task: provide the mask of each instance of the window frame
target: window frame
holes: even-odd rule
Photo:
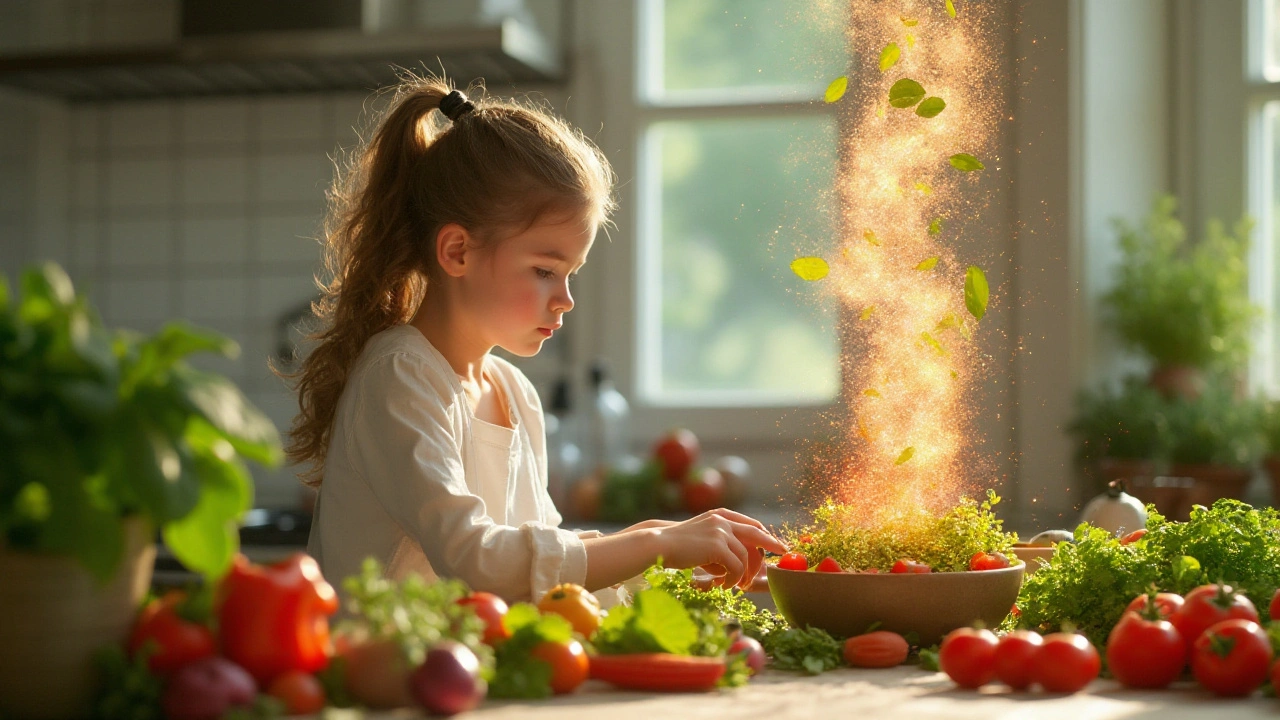
[[[1276,138],[1269,131],[1280,114],[1280,71],[1272,81],[1266,77],[1266,47],[1268,31],[1265,4],[1267,0],[1246,0],[1242,13],[1236,15],[1243,25],[1240,32],[1243,39],[1244,57],[1238,72],[1242,74],[1244,96],[1237,104],[1243,114],[1245,141],[1239,162],[1244,179],[1244,212],[1255,220],[1249,260],[1249,283],[1251,300],[1264,308],[1265,314],[1255,333],[1255,348],[1249,369],[1249,383],[1252,388],[1273,397],[1280,396],[1280,354],[1275,346],[1280,307],[1275,264],[1280,251],[1275,245],[1280,217],[1273,211],[1276,197],[1274,158]],[[1228,223],[1236,218],[1222,218]]]

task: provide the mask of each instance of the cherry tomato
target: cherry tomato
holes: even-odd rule
[[[664,478],[677,482],[682,481],[697,461],[700,451],[700,444],[695,434],[686,429],[678,428],[669,431],[656,442],[653,448],[653,456],[659,460]]]
[[[1269,616],[1271,620],[1280,620],[1280,589],[1278,589],[1272,599],[1269,608]]]
[[[501,598],[491,593],[485,592],[474,592],[469,595],[458,600],[458,604],[472,607],[477,615],[486,625],[482,641],[490,645],[494,645],[510,637],[510,633],[503,623],[503,618],[509,609],[507,603]]]
[[[326,704],[326,698],[323,686],[314,675],[298,670],[293,670],[282,674],[272,681],[267,691],[268,694],[282,701],[285,707],[285,714],[290,715],[312,714],[320,712]]]
[[[155,647],[148,659],[148,667],[154,673],[163,677],[193,662],[216,654],[216,645],[213,633],[207,625],[183,619],[179,613],[180,606],[187,600],[186,592],[174,590],[147,604],[139,614],[130,636],[128,646],[130,655],[134,656],[149,642]]]
[[[1164,688],[1180,676],[1186,664],[1186,644],[1177,629],[1168,621],[1158,616],[1154,619],[1126,611],[1109,635],[1106,648],[1107,665],[1110,671],[1122,685],[1132,688]],[[1164,614],[1158,598],[1155,613]]]
[[[920,574],[924,574],[932,572],[931,567],[926,564],[907,559],[899,559],[891,568],[891,573]]]
[[[815,568],[815,572],[832,573],[839,573],[843,571],[837,561],[830,557],[825,557]]]
[[[1085,636],[1073,633],[1055,633],[1045,637],[1041,648],[1032,659],[1031,670],[1033,681],[1041,685],[1047,693],[1074,693],[1085,687],[1099,674],[1101,667],[1101,657]]]
[[[760,642],[749,636],[740,636],[735,639],[726,652],[726,656],[743,655],[751,675],[757,674],[766,664],[767,656]]]
[[[939,666],[959,687],[973,689],[988,683],[995,675],[994,656],[999,642],[994,634],[984,629],[960,628],[951,632],[944,638],[939,651]]]
[[[692,469],[681,483],[681,493],[682,503],[686,511],[696,515],[716,509],[724,504],[725,482],[720,472],[713,467]]]
[[[1129,533],[1120,540],[1120,545],[1129,545],[1143,538],[1147,533],[1147,529],[1143,528]]]
[[[980,571],[1001,569],[1010,567],[1010,562],[1004,554],[998,552],[988,553],[984,552],[974,553],[970,560],[969,567],[970,571]]]
[[[808,570],[808,562],[804,555],[796,552],[788,552],[782,556],[777,564],[777,568],[789,570],[804,571]]]
[[[1027,689],[1032,683],[1031,668],[1032,659],[1042,646],[1043,638],[1037,633],[1027,630],[1017,630],[1002,637],[997,645],[993,658],[995,677],[1015,690]]]
[[[1228,619],[1242,619],[1257,622],[1259,617],[1255,608],[1248,598],[1235,592],[1230,585],[1204,585],[1193,590],[1185,596],[1185,602],[1180,610],[1169,619],[1179,631],[1190,649],[1200,635],[1211,626]]]
[[[1242,619],[1230,619],[1215,624],[1198,636],[1193,646],[1191,658],[1192,673],[1200,684],[1216,694],[1226,696],[1244,696],[1253,692],[1267,679],[1273,654],[1267,633],[1255,622]]]
[[[813,542],[813,537],[809,534],[804,534],[799,538],[798,542],[802,544],[808,544]]]
[[[1161,619],[1170,620],[1185,604],[1184,598],[1176,593],[1156,593],[1156,604]],[[1132,612],[1142,615],[1148,603],[1148,595],[1142,595],[1132,600],[1126,608],[1126,612]]]
[[[565,583],[552,588],[537,604],[538,610],[544,613],[556,613],[567,619],[576,631],[586,638],[590,638],[600,626],[601,614],[599,600],[581,586],[570,583]]]
[[[549,664],[552,669],[551,688],[554,694],[564,694],[573,691],[587,679],[589,671],[589,659],[582,645],[576,639],[565,642],[541,642],[530,651],[530,655]]]

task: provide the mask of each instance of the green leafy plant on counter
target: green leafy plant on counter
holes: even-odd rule
[[[692,569],[677,570],[664,568],[660,565],[654,565],[643,576],[650,586],[664,591],[678,600],[687,608],[704,608],[714,610],[724,620],[738,623],[745,634],[762,642],[770,633],[787,627],[786,621],[778,614],[758,607],[739,590],[735,588],[714,587],[700,588],[694,583]]]
[[[533,649],[542,642],[567,642],[573,638],[573,628],[567,620],[556,614],[541,614],[536,607],[527,603],[517,603],[510,608],[503,621],[511,636],[499,645],[495,653],[496,665],[489,691],[489,697],[504,699],[538,699],[551,696],[552,667],[546,662],[532,656]]]
[[[1169,400],[1165,411],[1171,436],[1169,455],[1170,462],[1182,464],[1207,464],[1233,466],[1249,466],[1262,455],[1265,442],[1262,429],[1263,410],[1260,402],[1235,397],[1222,379],[1207,383],[1205,390],[1199,397],[1179,397]]]
[[[772,667],[783,670],[801,671],[814,675],[841,667],[843,659],[843,645],[824,630],[817,628],[790,628],[772,633],[762,642],[766,652],[772,659]]]
[[[1122,256],[1114,289],[1103,298],[1113,325],[1124,343],[1150,357],[1157,366],[1176,366],[1237,368],[1248,357],[1250,329],[1260,310],[1248,300],[1246,253],[1252,222],[1240,220],[1229,233],[1219,221],[1209,222],[1204,239],[1189,246],[1184,226],[1175,215],[1177,204],[1172,195],[1158,198],[1151,212],[1140,228],[1122,220],[1115,221]]]
[[[1125,545],[1106,531],[1083,524],[1076,530],[1074,543],[1060,543],[1050,563],[1025,579],[1018,601],[1022,625],[1047,632],[1071,623],[1101,649],[1127,604],[1154,584],[1159,590],[1184,593],[1199,585],[1220,580],[1240,589],[1260,608],[1266,608],[1280,583],[1280,515],[1272,508],[1256,509],[1236,500],[1222,499],[1209,508],[1196,506],[1187,522],[1168,521],[1148,505],[1148,533],[1135,543]]]
[[[887,573],[899,559],[910,559],[928,564],[935,572],[967,571],[971,557],[978,552],[1010,552],[1018,536],[1002,531],[1002,522],[992,512],[1001,499],[992,491],[988,491],[987,499],[980,503],[964,497],[958,505],[942,515],[934,515],[924,509],[911,508],[868,527],[857,524],[858,508],[838,504],[829,500],[813,511],[811,524],[797,527],[785,525],[780,534],[785,544],[805,554],[813,565],[825,557],[832,557],[846,570],[858,571],[874,568]]]
[[[213,578],[225,572],[238,548],[237,520],[252,504],[252,482],[241,458],[276,466],[282,459],[279,436],[273,424],[225,377],[191,368],[184,359],[197,352],[234,356],[239,348],[225,337],[181,323],[168,324],[152,335],[106,329],[85,298],[77,295],[67,274],[55,264],[26,270],[20,281],[20,298],[13,298],[0,276],[0,539],[13,550],[71,555],[103,582],[111,576],[123,556],[125,519],[137,515],[162,532],[165,543],[185,566]]]

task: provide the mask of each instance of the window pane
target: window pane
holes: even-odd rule
[[[661,219],[644,231],[641,271],[640,387],[648,401],[670,404],[780,404],[829,401],[835,397],[839,379],[833,303],[822,302],[820,285],[800,282],[788,269],[794,253],[821,254],[833,246],[833,214],[828,200],[835,166],[835,129],[830,116],[659,122],[650,127],[645,141],[646,170],[641,215]]]
[[[651,67],[652,94],[659,99],[696,91],[735,89],[741,91],[771,91],[782,96],[810,96],[847,70],[844,3],[833,0],[649,0],[660,5],[660,17],[648,16],[660,24],[660,31],[649,34],[656,47],[647,55],[661,67]]]
[[[1280,101],[1271,101],[1263,106],[1263,172],[1250,176],[1262,178],[1263,186],[1261,194],[1262,206],[1255,208],[1260,232],[1254,236],[1256,241],[1269,244],[1272,262],[1270,282],[1270,305],[1267,322],[1271,323],[1270,334],[1271,346],[1272,376],[1269,380],[1273,388],[1280,388]]]
[[[1269,81],[1275,82],[1280,81],[1280,0],[1265,0],[1264,19],[1264,76]]]

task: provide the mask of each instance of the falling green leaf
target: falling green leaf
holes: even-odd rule
[[[915,189],[927,195],[932,194],[932,187],[922,181],[918,181],[914,183]]]
[[[848,81],[847,77],[841,76],[830,83],[826,89],[824,95],[825,103],[833,103],[838,101],[845,93],[847,89]]]
[[[939,261],[938,255],[927,259],[919,263],[914,269],[921,271],[926,271],[934,269]]]
[[[877,117],[882,118],[886,117],[885,116],[885,111],[883,106],[881,106],[877,108]]]
[[[880,246],[881,243],[876,236],[872,230],[868,229],[864,231],[863,238],[870,244],[874,246]]]
[[[972,155],[960,153],[951,156],[949,159],[950,164],[957,169],[968,172],[985,169],[985,165]]]
[[[904,464],[910,460],[914,455],[916,449],[912,446],[904,449],[895,462],[895,466]]]
[[[929,97],[920,103],[916,110],[916,115],[927,118],[933,118],[940,114],[946,107],[945,101],[938,97]]]
[[[967,268],[964,292],[966,306],[976,320],[981,320],[986,311],[989,295],[989,287],[983,271],[974,265]]]
[[[905,36],[905,40],[908,48],[909,49],[913,48],[915,43],[915,36],[909,33]]]
[[[861,320],[866,320],[873,314],[876,308],[872,305],[867,307],[861,312],[860,317]]]
[[[934,349],[940,356],[946,356],[948,353],[944,346],[935,338],[927,331],[920,334],[925,343]]]
[[[958,378],[958,372],[954,369],[950,371],[951,377],[954,379]]]
[[[901,52],[899,46],[895,43],[890,42],[886,45],[880,54],[879,65],[881,72],[883,72],[890,68],[898,62]]]
[[[955,313],[950,313],[938,323],[935,330],[942,331],[952,328],[956,328],[963,324]]]
[[[829,266],[826,261],[821,258],[815,257],[804,257],[793,260],[790,266],[794,273],[802,279],[808,281],[817,281],[827,276],[829,272]]]
[[[918,24],[919,20],[915,18],[911,18],[904,16],[900,16],[900,19],[903,25],[907,27],[914,27]]]
[[[938,235],[942,233],[944,220],[940,217],[939,217],[932,220],[928,227],[928,233],[931,235]]]
[[[917,82],[907,78],[903,78],[894,83],[889,92],[889,100],[892,107],[903,109],[911,107],[922,100],[925,95],[925,89]]]
[[[957,14],[956,9],[953,3],[953,0],[946,0],[945,4],[948,15],[952,18],[956,18]]]
[[[882,398],[881,394],[873,388],[869,388],[862,391],[865,396],[876,398]]]

